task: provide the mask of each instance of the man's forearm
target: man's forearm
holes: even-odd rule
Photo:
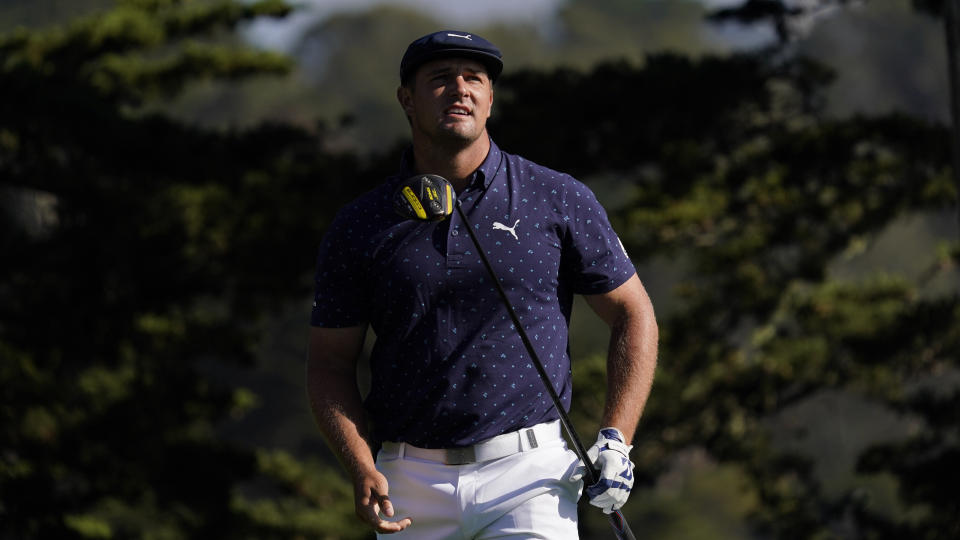
[[[652,387],[657,360],[658,340],[658,331],[651,305],[647,302],[639,309],[622,313],[611,327],[611,334],[607,366],[607,392],[602,425],[617,427],[624,435],[628,444],[632,439]]]
[[[342,328],[311,328],[306,374],[306,387],[311,408],[320,429],[330,446],[353,481],[355,509],[358,518],[381,534],[399,532],[411,524],[411,518],[387,521],[395,515],[389,498],[389,485],[386,477],[377,470],[366,433],[366,419],[357,383],[356,368],[366,334],[366,325]]]
[[[323,369],[318,366],[319,361],[307,361],[307,390],[311,408],[321,432],[347,472],[354,478],[375,468],[374,461],[367,437],[364,412],[354,373],[339,372]]]

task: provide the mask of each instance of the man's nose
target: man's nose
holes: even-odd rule
[[[451,85],[451,94],[459,96],[464,96],[469,94],[469,88],[465,79],[462,75],[457,75],[454,79]]]

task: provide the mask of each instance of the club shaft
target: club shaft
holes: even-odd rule
[[[586,472],[587,485],[593,485],[600,479],[600,475],[593,462],[589,459],[586,449],[578,436],[548,375],[531,342],[498,277],[481,246],[465,213],[462,208],[459,199],[455,205],[457,212],[473,243],[478,252],[482,262],[513,322],[538,374],[555,406],[561,423],[568,435],[575,452],[585,466]],[[615,510],[608,516],[615,533],[620,540],[636,540],[625,518],[619,510]]]

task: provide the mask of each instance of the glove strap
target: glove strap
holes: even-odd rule
[[[616,427],[607,427],[600,430],[597,443],[601,450],[609,449],[618,451],[628,458],[633,446],[625,444],[625,438],[622,433]]]
[[[599,441],[597,441],[602,443],[603,439],[612,440],[617,440],[622,443],[626,443],[625,438],[620,430],[614,427],[607,427],[600,430],[598,437]]]

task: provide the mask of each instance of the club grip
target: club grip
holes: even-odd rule
[[[609,519],[618,540],[637,540],[620,510],[615,510],[609,515]]]

